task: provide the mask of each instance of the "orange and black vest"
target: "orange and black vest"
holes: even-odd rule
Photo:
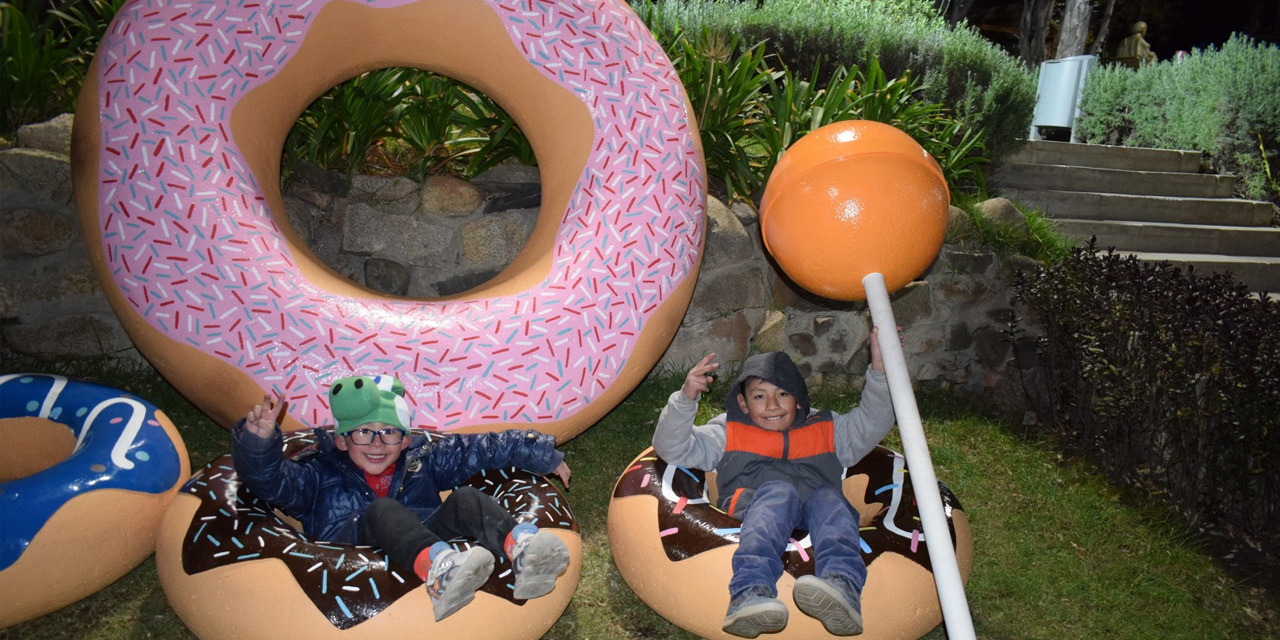
[[[801,424],[782,431],[765,430],[753,424],[730,420],[726,426],[726,449],[716,468],[720,508],[731,515],[741,517],[749,504],[755,489],[768,481],[781,480],[796,486],[803,501],[816,489],[829,486],[840,487],[844,470],[835,451],[833,416],[830,411],[821,411],[811,415]]]

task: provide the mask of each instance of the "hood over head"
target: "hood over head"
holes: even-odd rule
[[[738,395],[743,393],[744,384],[750,377],[757,377],[788,392],[797,400],[797,410],[795,420],[791,426],[803,423],[808,417],[810,410],[810,402],[805,381],[789,355],[783,352],[776,351],[757,354],[747,359],[728,390],[724,403],[728,418],[733,421],[751,423],[751,419],[741,410],[738,401]]]

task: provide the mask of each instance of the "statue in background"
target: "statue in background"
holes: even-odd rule
[[[1117,46],[1116,57],[1117,61],[1128,66],[1135,68],[1155,62],[1157,58],[1144,36],[1147,32],[1147,24],[1143,21],[1137,21],[1133,25],[1128,36]]]

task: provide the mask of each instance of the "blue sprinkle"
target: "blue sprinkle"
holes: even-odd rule
[[[149,454],[145,451],[139,451],[134,455],[137,459],[144,462],[149,461]]]
[[[719,528],[714,530],[715,535],[723,536],[734,535],[740,533],[741,529],[742,528],[738,527],[733,528]]]
[[[345,578],[345,581],[350,581],[354,578],[362,573],[369,568],[368,566],[364,566],[359,569]]]
[[[337,561],[335,566],[337,567],[341,567],[344,561],[345,557],[345,553],[341,555],[340,555]]]
[[[251,553],[248,554],[237,556],[237,560],[245,560],[255,558],[260,556],[260,553]]]
[[[313,555],[296,552],[290,552],[289,555],[299,557],[310,559],[314,559]]]
[[[237,538],[233,536],[230,541],[237,546],[237,547],[242,549],[245,547],[244,546]]]
[[[859,541],[861,548],[863,552],[868,554],[872,553],[872,550],[865,540],[865,539],[860,538]]]
[[[898,488],[901,484],[896,483],[882,486],[876,490],[874,495],[878,495],[886,491],[892,490]]]
[[[369,577],[369,583],[375,598],[380,599],[380,594],[373,577]]]
[[[31,412],[35,412],[39,408],[40,404],[37,400],[32,400],[27,403],[26,407],[27,411]]]
[[[329,570],[325,569],[322,574],[322,594],[327,594],[327,576]]]
[[[215,538],[211,535],[206,535],[206,538],[216,546],[221,546],[221,543]]]
[[[335,596],[335,600],[345,615],[349,618],[353,617],[345,604],[340,596]]]

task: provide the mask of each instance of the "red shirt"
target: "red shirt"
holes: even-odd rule
[[[373,491],[376,497],[388,497],[394,475],[394,473],[397,465],[393,464],[378,475],[371,475],[366,472],[364,475],[366,482]]]

